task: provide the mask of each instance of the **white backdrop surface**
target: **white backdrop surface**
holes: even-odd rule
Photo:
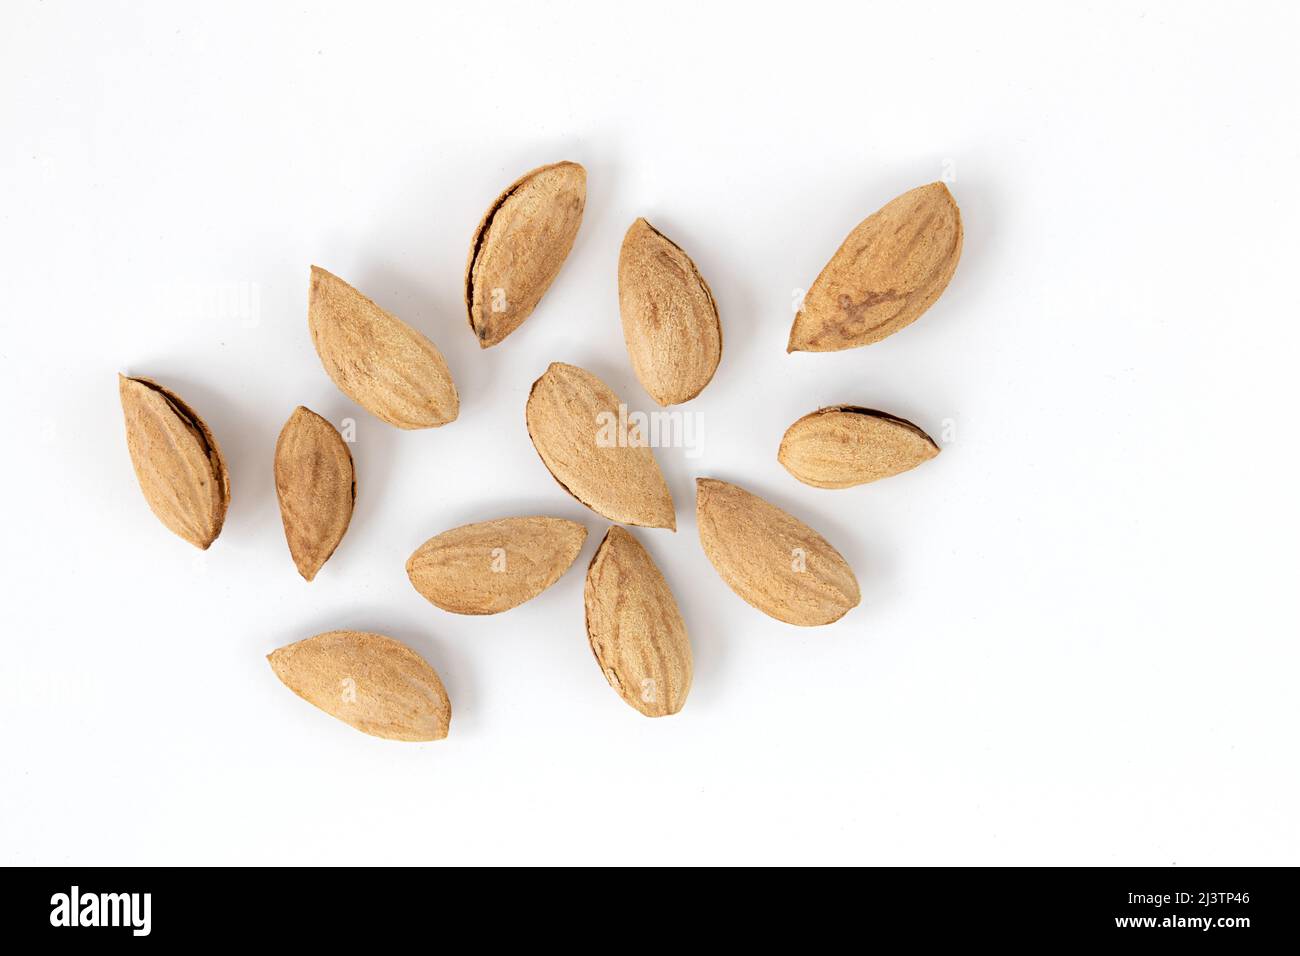
[[[0,394],[6,427],[1,565],[6,609],[0,695],[0,863],[1297,863],[1296,541],[1297,165],[1295,6],[1277,3],[1218,13],[1213,4],[693,4],[226,4],[6,2],[0,15]],[[522,413],[529,385],[554,360],[592,369],[637,409],[654,407],[630,371],[618,321],[615,266],[623,230],[641,214],[684,246],[713,287],[725,330],[716,379],[689,408],[705,426],[699,453],[657,451],[678,507],[679,532],[637,531],[676,592],[695,647],[696,684],[681,715],[651,722],[617,700],[592,661],[582,626],[582,574],[608,523],[563,494],[530,447]],[[793,302],[856,222],[906,188],[946,177],[965,217],[965,252],[949,290],[917,324],[870,348],[823,355],[784,353]],[[692,506],[695,475],[734,479],[805,519],[838,546],[858,572],[864,601],[837,625],[805,631],[767,619],[727,590],[699,549]],[[309,264],[326,266],[432,338],[445,353],[463,398],[460,420],[440,430],[399,433],[352,405],[324,375],[305,329]],[[562,158],[588,167],[587,213],[570,260],[537,311],[503,346],[480,353],[459,301],[467,243],[488,202],[521,171]],[[340,626],[380,631],[411,644],[441,672],[455,707],[449,740],[407,746],[365,737],[292,696],[263,660],[281,644]],[[504,615],[467,619],[433,609],[405,580],[404,559],[429,535],[464,522],[530,512],[575,518],[591,532],[574,569],[538,599]],[[117,372],[158,378],[204,415],[230,459],[234,497],[223,536],[204,554],[166,532],[146,509],[128,461],[116,391]],[[297,403],[355,425],[359,499],[352,530],[312,585],[298,578],[283,542],[270,465],[276,433]],[[945,438],[939,458],[906,475],[843,492],[803,487],[774,460],[781,433],[799,415],[835,402],[888,409]]]

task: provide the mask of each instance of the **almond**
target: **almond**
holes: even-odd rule
[[[309,582],[334,552],[348,528],[353,511],[356,487],[353,460],[347,445],[331,423],[304,406],[299,406],[283,427],[275,448],[274,471],[276,487],[287,544],[297,570]]]
[[[343,280],[321,268],[312,265],[309,306],[309,326],[315,347],[327,374],[344,394],[385,422],[404,429],[437,427],[457,419],[459,408],[458,394],[442,354],[427,338],[371,301]]]
[[[365,733],[382,738],[406,741],[429,741],[447,737],[452,707],[438,674],[424,659],[400,642],[379,634],[337,629],[277,649],[267,656],[273,671],[289,689],[318,708]]]
[[[777,620],[803,627],[833,623],[858,604],[861,597],[856,579],[846,560],[820,535],[788,513],[736,485],[713,479],[697,479],[697,523],[702,549],[725,582],[745,601]]]
[[[778,460],[794,477],[808,485],[824,488],[847,488],[905,472],[938,455],[940,448],[921,428],[910,422],[875,410],[854,406],[831,406],[805,415],[790,426],[779,445]]]
[[[573,245],[582,220],[586,197],[586,170],[574,162],[563,162],[534,169],[509,186],[490,206],[476,230],[471,244],[465,275],[465,301],[469,323],[483,349],[498,344],[522,324],[534,309],[558,274]]]
[[[533,383],[525,409],[528,432],[541,459],[558,483],[580,502],[610,520],[626,524],[675,529],[675,514],[670,492],[643,434],[629,425],[626,407],[609,387],[591,373],[571,365],[553,362],[544,374]]]
[[[611,687],[632,707],[651,718],[680,712],[692,682],[692,655],[688,635],[676,602],[660,570],[633,534],[618,526],[611,527],[589,566],[584,591],[587,635],[595,658]]]
[[[410,556],[405,569],[415,590],[436,606],[452,613],[479,615],[500,613],[532,599],[555,583],[574,562],[584,543],[588,531],[579,523],[560,518],[537,516],[500,519],[461,526],[442,533],[428,540]]]
[[[641,217],[628,229],[621,248],[618,275],[621,318],[625,340],[632,366],[641,384],[661,407],[684,402],[696,397],[711,380],[721,359],[722,337],[717,308],[709,287],[688,255]]]
[[[151,510],[168,529],[200,549],[207,549],[221,532],[229,503],[230,489],[228,470],[217,441],[205,423],[179,396],[149,379],[119,375],[119,394],[124,416],[128,450],[142,492]]]
[[[851,232],[808,290],[791,330],[787,351],[836,351],[875,343],[913,322],[937,300],[954,273],[961,252],[963,232],[959,210],[944,182],[937,182],[903,193],[862,222]]]

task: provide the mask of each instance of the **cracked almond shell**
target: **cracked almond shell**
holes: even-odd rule
[[[777,460],[799,481],[815,487],[835,489],[855,486],[905,472],[939,455],[940,448],[921,428],[906,420],[875,410],[853,406],[831,406],[805,415],[788,428],[780,444]]]
[[[835,351],[876,343],[913,322],[937,300],[954,273],[961,252],[963,233],[960,211],[944,182],[937,182],[903,193],[862,222],[849,234],[808,291],[791,329],[787,351]]]
[[[626,232],[620,252],[618,279],[621,320],[627,349],[634,370],[643,387],[660,406],[683,403],[697,396],[711,380],[721,359],[722,337],[718,313],[711,291],[689,256],[643,218],[638,218]]]
[[[451,704],[438,674],[424,659],[404,644],[384,635],[339,629],[275,649],[267,658],[277,677],[293,692],[321,710],[368,735],[402,741],[433,741],[447,737],[451,715]]]
[[[348,528],[353,511],[356,487],[353,460],[347,445],[332,424],[306,407],[300,405],[282,428],[275,450],[274,476],[286,540],[295,565],[303,578],[310,581],[333,554]]]
[[[587,635],[595,658],[610,686],[631,706],[646,716],[657,717],[678,713],[683,706],[692,681],[693,667],[689,638],[676,601],[657,565],[632,533],[616,525],[611,527],[592,560],[585,581],[584,596]]]
[[[441,353],[426,337],[374,303],[342,279],[316,266],[312,266],[309,301],[309,327],[316,350],[327,374],[345,395],[385,422],[406,430],[437,427],[457,419],[459,407],[457,390]]]
[[[615,393],[597,377],[579,367],[553,362],[544,374],[533,383],[526,405],[526,421],[529,435],[541,459],[558,483],[580,502],[610,520],[624,524],[675,529],[675,515],[671,494],[649,446],[635,443],[645,437],[626,423],[626,408]]]
[[[745,601],[775,619],[802,627],[833,623],[861,601],[857,582],[849,563],[822,536],[790,514],[738,486],[720,480],[697,478],[697,524],[702,549],[726,584]]]
[[[154,514],[171,531],[200,549],[207,549],[220,533],[230,501],[229,472],[217,441],[205,423],[179,396],[149,379],[119,375],[119,394],[124,416],[128,449],[141,491]]]
[[[495,614],[517,606],[533,598],[554,584],[570,567],[586,541],[587,529],[577,522],[554,517],[536,516],[499,519],[471,524],[448,530],[426,541],[410,556],[405,569],[414,588],[435,606],[453,613],[476,615]]]
[[[466,269],[464,296],[469,324],[483,349],[499,344],[529,316],[560,271],[574,243],[583,215],[586,197],[586,170],[575,162],[561,162],[531,170],[507,188],[489,207],[472,238]]]

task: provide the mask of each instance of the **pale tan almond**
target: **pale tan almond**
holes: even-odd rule
[[[559,272],[572,247],[581,224],[586,198],[586,170],[575,162],[562,162],[532,170],[508,187],[487,210],[472,239],[466,269],[464,294],[469,323],[483,349],[500,343],[530,315]]]
[[[448,530],[426,541],[410,556],[405,569],[414,588],[435,606],[454,613],[476,615],[495,614],[517,606],[533,598],[554,584],[572,564],[584,544],[588,529],[576,522],[554,517],[536,516],[500,519],[471,524]]]
[[[628,704],[648,717],[661,717],[681,711],[692,681],[693,669],[689,638],[676,602],[660,570],[632,533],[618,526],[611,527],[589,566],[584,591],[587,632],[590,646],[608,683]]]
[[[404,741],[433,741],[447,737],[451,715],[451,704],[438,674],[424,659],[402,643],[380,634],[338,629],[279,648],[267,656],[276,675],[289,689],[321,710],[371,736]]]
[[[745,601],[777,620],[801,626],[824,625],[838,620],[861,600],[857,581],[847,561],[820,535],[788,513],[736,485],[713,479],[697,479],[697,525],[703,550],[725,582]]]
[[[179,396],[149,379],[119,375],[119,394],[124,416],[128,449],[140,488],[151,510],[168,529],[200,549],[207,549],[221,532],[231,495],[228,470],[217,441],[205,423]]]
[[[831,406],[805,415],[790,426],[780,444],[777,459],[794,477],[808,485],[824,488],[847,488],[905,472],[938,455],[940,448],[921,428],[910,422],[879,411],[855,406]]]
[[[348,528],[353,511],[356,490],[353,460],[347,445],[332,424],[306,407],[299,405],[282,429],[275,450],[274,473],[283,526],[290,553],[301,576],[310,582],[334,552]]]
[[[836,351],[876,343],[913,322],[937,300],[954,273],[961,252],[963,235],[960,212],[944,182],[936,182],[902,194],[862,222],[851,232],[809,289],[791,330],[787,351]]]
[[[598,378],[579,367],[554,362],[532,386],[526,406],[526,423],[533,443],[544,464],[562,487],[583,504],[610,520],[626,524],[675,529],[675,515],[671,494],[650,448],[644,443],[647,437],[627,423],[626,408],[615,393]]]
[[[374,303],[343,280],[321,268],[312,265],[309,306],[309,325],[315,347],[327,374],[344,394],[385,422],[404,429],[437,427],[457,419],[459,407],[457,390],[441,353],[426,337]]]
[[[721,359],[722,337],[718,313],[711,291],[688,254],[640,217],[628,229],[621,247],[618,276],[621,317],[625,341],[634,371],[645,389],[661,407],[681,403],[696,397],[711,380]]]

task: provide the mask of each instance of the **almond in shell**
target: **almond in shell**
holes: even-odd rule
[[[847,561],[822,536],[791,515],[739,486],[718,480],[697,478],[697,523],[702,549],[726,584],[749,604],[775,619],[800,626],[816,626],[835,622],[861,601],[857,581]]]
[[[530,171],[508,187],[487,210],[472,239],[466,268],[464,296],[469,323],[483,349],[494,346],[511,334],[531,314],[560,271],[574,243],[583,215],[586,197],[586,170],[575,162],[560,162]]]
[[[554,584],[574,562],[588,534],[585,526],[562,518],[535,516],[500,519],[455,527],[428,540],[412,554],[405,568],[414,588],[434,605],[452,613],[475,615],[495,614],[517,606],[533,598]]]
[[[906,420],[876,410],[853,406],[831,406],[805,415],[790,426],[779,445],[778,460],[794,477],[808,485],[823,488],[847,488],[905,472],[938,455],[940,448],[921,428]]]
[[[787,351],[835,351],[876,343],[913,322],[937,300],[954,273],[961,252],[963,231],[960,213],[945,183],[937,182],[903,193],[862,222],[851,232],[808,290],[791,330]]]
[[[584,592],[587,632],[590,646],[607,681],[624,701],[648,717],[669,716],[681,710],[690,687],[693,672],[690,642],[679,608],[660,570],[632,533],[618,526],[612,526],[589,565]]]
[[[353,461],[347,445],[332,424],[306,407],[299,405],[282,429],[275,450],[274,473],[283,526],[290,553],[301,576],[309,582],[334,552],[348,528],[353,511],[356,489]]]
[[[277,677],[292,691],[321,710],[371,736],[404,741],[433,741],[447,737],[451,715],[451,704],[438,674],[424,659],[402,643],[381,634],[338,629],[278,648],[267,657]]]
[[[220,533],[229,504],[230,486],[227,466],[216,439],[201,418],[177,394],[148,379],[119,375],[119,394],[124,416],[128,449],[141,491],[152,511],[169,530],[200,549],[207,549]]]
[[[618,280],[621,318],[624,336],[632,366],[643,387],[660,406],[683,403],[697,396],[713,377],[720,360],[722,345],[721,327],[712,292],[688,254],[641,217],[627,231],[620,252]]]
[[[374,303],[345,281],[323,269],[312,266],[308,317],[312,338],[325,371],[344,394],[382,420],[402,429],[435,428],[456,419],[459,411],[458,394],[442,354],[426,337]]]
[[[608,386],[591,373],[572,365],[554,363],[533,383],[525,409],[528,433],[541,459],[558,483],[580,502],[610,520],[626,524],[675,529],[675,515],[671,495],[645,436],[629,420],[626,407]]]

